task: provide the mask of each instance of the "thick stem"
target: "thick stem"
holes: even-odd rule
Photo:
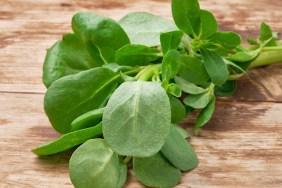
[[[282,47],[278,46],[279,47],[266,47],[262,49],[262,51],[258,57],[251,63],[250,68],[262,66],[278,63],[281,63],[282,61]]]
[[[241,73],[243,74],[233,74],[228,76],[228,80],[237,80],[243,76],[245,74]]]
[[[277,46],[273,47],[264,47],[259,55],[251,64],[249,68],[251,68],[268,65],[278,63],[282,63],[282,46]],[[228,80],[237,80],[243,76],[245,74],[232,74],[234,75],[229,75]]]
[[[129,75],[135,74],[140,72],[142,69],[142,67],[137,67],[137,68],[124,72],[124,74]]]
[[[277,51],[282,50],[282,46],[273,46],[269,47],[263,47],[263,49],[261,50],[266,51]]]
[[[153,75],[158,74],[159,74],[161,68],[161,64],[153,64],[155,65],[150,65],[148,66],[139,73],[136,77],[137,80],[140,80],[147,81],[152,78]]]

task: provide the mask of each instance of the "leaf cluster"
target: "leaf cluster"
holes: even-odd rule
[[[48,50],[46,56],[43,68],[43,81],[47,89],[44,101],[44,109],[54,129],[64,135],[56,140],[39,146],[32,151],[39,155],[48,155],[55,154],[79,145],[70,159],[70,178],[75,187],[87,188],[122,187],[127,177],[128,162],[132,161],[134,173],[139,181],[150,187],[172,187],[180,181],[181,171],[187,171],[195,168],[199,163],[195,152],[187,140],[189,133],[177,124],[191,111],[199,110],[199,114],[195,123],[195,133],[198,134],[201,127],[209,121],[214,111],[216,96],[229,96],[233,94],[236,88],[236,79],[246,72],[251,67],[255,66],[254,61],[262,52],[265,47],[275,47],[279,45],[269,26],[264,23],[261,26],[261,33],[257,39],[249,39],[251,47],[247,48],[241,47],[241,37],[236,33],[229,31],[218,31],[218,27],[215,17],[209,11],[201,9],[198,0],[172,0],[172,14],[174,23],[161,17],[144,12],[130,13],[118,21],[89,12],[83,12],[75,14],[72,19],[72,25],[73,33],[65,35]]]

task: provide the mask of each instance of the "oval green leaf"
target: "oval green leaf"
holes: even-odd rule
[[[176,185],[179,181],[181,176],[181,172],[171,164],[164,158],[160,152],[159,152],[154,155],[150,157],[144,158],[140,158],[134,157],[133,160],[133,167],[134,173],[139,181],[140,181],[147,186],[152,187],[172,187]]]
[[[180,100],[170,95],[169,96],[170,103],[171,109],[171,122],[173,123],[177,123],[182,120],[183,120],[186,115],[186,110],[184,106]]]
[[[200,6],[198,0],[172,0],[172,13],[174,21],[178,28],[184,32],[190,35],[194,35],[195,36],[199,34],[200,26],[201,22],[200,17]]]
[[[216,85],[221,85],[225,83],[226,82],[229,75],[229,72],[226,64],[222,57],[218,54],[216,52],[201,48],[200,50],[206,70],[210,77],[212,82]]]
[[[263,43],[264,45],[265,46],[277,46],[275,39],[274,40],[272,29],[271,30],[270,26],[263,22],[262,24],[261,22],[260,33],[258,39],[262,45]]]
[[[205,89],[187,81],[180,77],[177,77],[177,75],[174,79],[175,81],[185,93],[194,94],[199,94],[203,93],[207,91],[207,89]]]
[[[100,122],[101,122],[104,109],[105,108],[100,108],[88,112],[76,118],[71,124],[71,130],[74,131],[82,129],[93,126],[94,125]]]
[[[56,140],[51,142],[45,143],[32,150],[32,152],[38,155],[49,155],[58,153],[69,149],[73,147],[83,143],[89,139],[97,137],[102,136],[102,125],[101,123],[93,127],[80,130],[74,132],[68,133]]]
[[[103,118],[103,134],[106,141],[113,149],[116,152],[121,155],[128,156],[148,157],[159,151],[165,142],[169,133],[171,117],[171,113],[169,99],[164,89],[160,85],[159,83],[153,82],[135,81],[137,82],[126,82],[120,85],[114,92],[105,108]]]
[[[105,63],[113,63],[115,60],[115,51],[116,51],[123,46],[130,43],[128,36],[122,28],[117,22],[112,19],[97,15],[91,12],[81,12],[74,15],[72,19],[72,27],[74,32],[78,34],[83,38],[86,43],[91,43],[98,48]]]
[[[66,76],[54,82],[48,89],[45,96],[44,101],[44,108],[47,115],[54,129],[61,133],[67,133],[71,131],[71,125],[72,121],[81,115],[92,110],[102,107],[105,103],[113,91],[117,86],[117,82],[120,75],[105,68],[100,67],[81,72],[77,74],[73,75]]]
[[[188,131],[180,126],[178,125],[173,125],[175,126],[177,130],[184,139],[188,138],[190,135],[189,131]]]
[[[184,56],[181,56],[181,65],[178,74],[180,77],[186,80],[191,83],[197,84],[201,84],[205,82],[209,79],[209,75],[208,75],[206,70],[203,64],[200,60],[195,57],[190,56],[186,55],[182,55]]]
[[[84,70],[87,70],[101,65],[104,62],[99,58],[94,58],[90,54],[96,52],[92,50],[89,52],[86,45],[83,42],[79,35],[73,34],[68,34],[63,36],[63,39],[55,43],[47,52],[44,63],[43,68],[43,81],[46,87],[49,87],[52,83],[58,79],[67,75],[75,74]]]
[[[128,44],[118,50],[115,55],[116,63],[120,65],[137,66],[142,66],[146,65],[151,64],[151,62],[156,60],[162,56],[161,52],[155,48],[148,47],[143,45],[129,44]]]
[[[116,187],[121,188],[122,188],[126,181],[127,177],[127,173],[128,169],[127,165],[124,161],[120,159],[119,162],[119,173],[118,186]]]
[[[260,48],[258,48],[258,49],[250,51],[238,52],[235,54],[227,58],[229,60],[236,62],[248,62],[255,59],[260,53],[262,49]]]
[[[183,171],[191,170],[191,169],[195,168],[198,164],[198,159],[196,154],[193,148],[192,147],[183,137],[178,131],[174,125],[171,126],[170,134],[167,141],[161,150],[161,152],[164,156],[166,158],[177,168]]]
[[[242,41],[240,35],[234,32],[217,32],[215,33],[209,37],[209,41],[217,43],[221,45],[225,48],[229,50],[236,48],[236,46],[240,45]]]
[[[189,95],[183,100],[184,104],[186,104],[188,106],[192,107],[196,109],[200,109],[203,108],[209,103],[210,99],[210,93],[208,90],[207,92],[195,95]]]
[[[218,26],[217,22],[215,18],[212,13],[206,10],[200,10],[201,25],[200,30],[200,38],[202,39],[206,39],[212,35],[217,32]]]
[[[178,47],[181,41],[182,37],[184,33],[181,31],[169,31],[171,32],[161,33],[160,38],[160,40],[162,48],[163,54],[165,54],[170,50],[176,50]]]
[[[174,77],[177,73],[179,69],[181,64],[181,60],[179,52],[176,50],[169,50],[164,56],[162,62],[161,73],[162,71],[162,77],[163,81],[168,81]]]
[[[210,120],[214,111],[215,103],[215,96],[213,95],[210,100],[207,106],[203,109],[202,110],[198,116],[196,122],[195,127],[195,131],[196,135],[197,135],[200,128]]]
[[[151,47],[160,45],[160,33],[165,32],[177,30],[177,27],[171,21],[159,16],[144,12],[134,12],[136,13],[131,13],[122,18],[119,22],[119,23],[126,32],[128,35],[132,44],[139,44],[149,46]]]
[[[70,178],[73,184],[77,188],[102,188],[109,187],[113,188],[117,187],[120,172],[119,165],[119,160],[118,156],[106,143],[103,139],[92,139],[89,140],[79,147],[77,149],[72,155],[69,163],[70,171]]]

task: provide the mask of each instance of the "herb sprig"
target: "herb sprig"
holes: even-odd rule
[[[65,35],[48,50],[43,67],[43,82],[48,89],[44,99],[44,109],[54,129],[64,135],[57,140],[43,144],[32,150],[36,155],[51,155],[82,144],[75,151],[70,160],[70,178],[75,187],[89,188],[122,187],[126,180],[127,176],[128,163],[132,161],[135,175],[143,184],[152,187],[172,187],[180,181],[181,171],[188,171],[198,166],[198,160],[194,150],[186,139],[190,134],[184,129],[177,125],[190,111],[201,110],[195,123],[195,135],[199,134],[199,129],[211,119],[215,106],[216,96],[231,96],[236,89],[237,80],[251,68],[281,62],[282,58],[282,43],[267,24],[262,23],[260,33],[257,39],[248,39],[250,46],[246,47],[241,46],[241,36],[235,32],[227,31],[219,31],[216,19],[209,11],[201,9],[198,0],[172,0],[172,14],[174,23],[158,16],[143,12],[131,13],[123,18],[118,22],[106,17],[100,16],[90,12],[82,12],[74,15],[72,21],[72,28],[74,33]]]

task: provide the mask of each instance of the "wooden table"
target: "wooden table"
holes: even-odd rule
[[[170,6],[170,0],[87,0],[83,1],[73,0],[1,0],[0,5],[0,187],[72,187],[68,174],[68,161],[71,151],[49,157],[39,158],[29,151],[43,141],[55,139],[59,136],[51,127],[43,110],[43,97],[46,90],[41,82],[42,66],[46,50],[65,33],[71,32],[70,21],[73,14],[79,11],[94,11],[100,14],[117,19],[132,11],[148,11],[171,19]],[[199,157],[200,164],[195,170],[183,174],[182,180],[177,187],[277,187],[282,187],[282,64],[278,64],[253,70],[246,76],[240,80],[238,90],[234,97],[217,99],[215,114],[211,121],[201,132],[199,138],[194,136],[190,139]],[[264,21],[268,23],[277,31],[282,31],[282,0],[212,0],[206,1],[202,0],[202,8],[211,10],[219,21],[221,30],[234,30],[245,36],[256,36],[261,22]],[[125,187],[142,187],[130,173],[130,179]],[[189,115],[185,121],[185,126],[189,129],[195,118]]]

